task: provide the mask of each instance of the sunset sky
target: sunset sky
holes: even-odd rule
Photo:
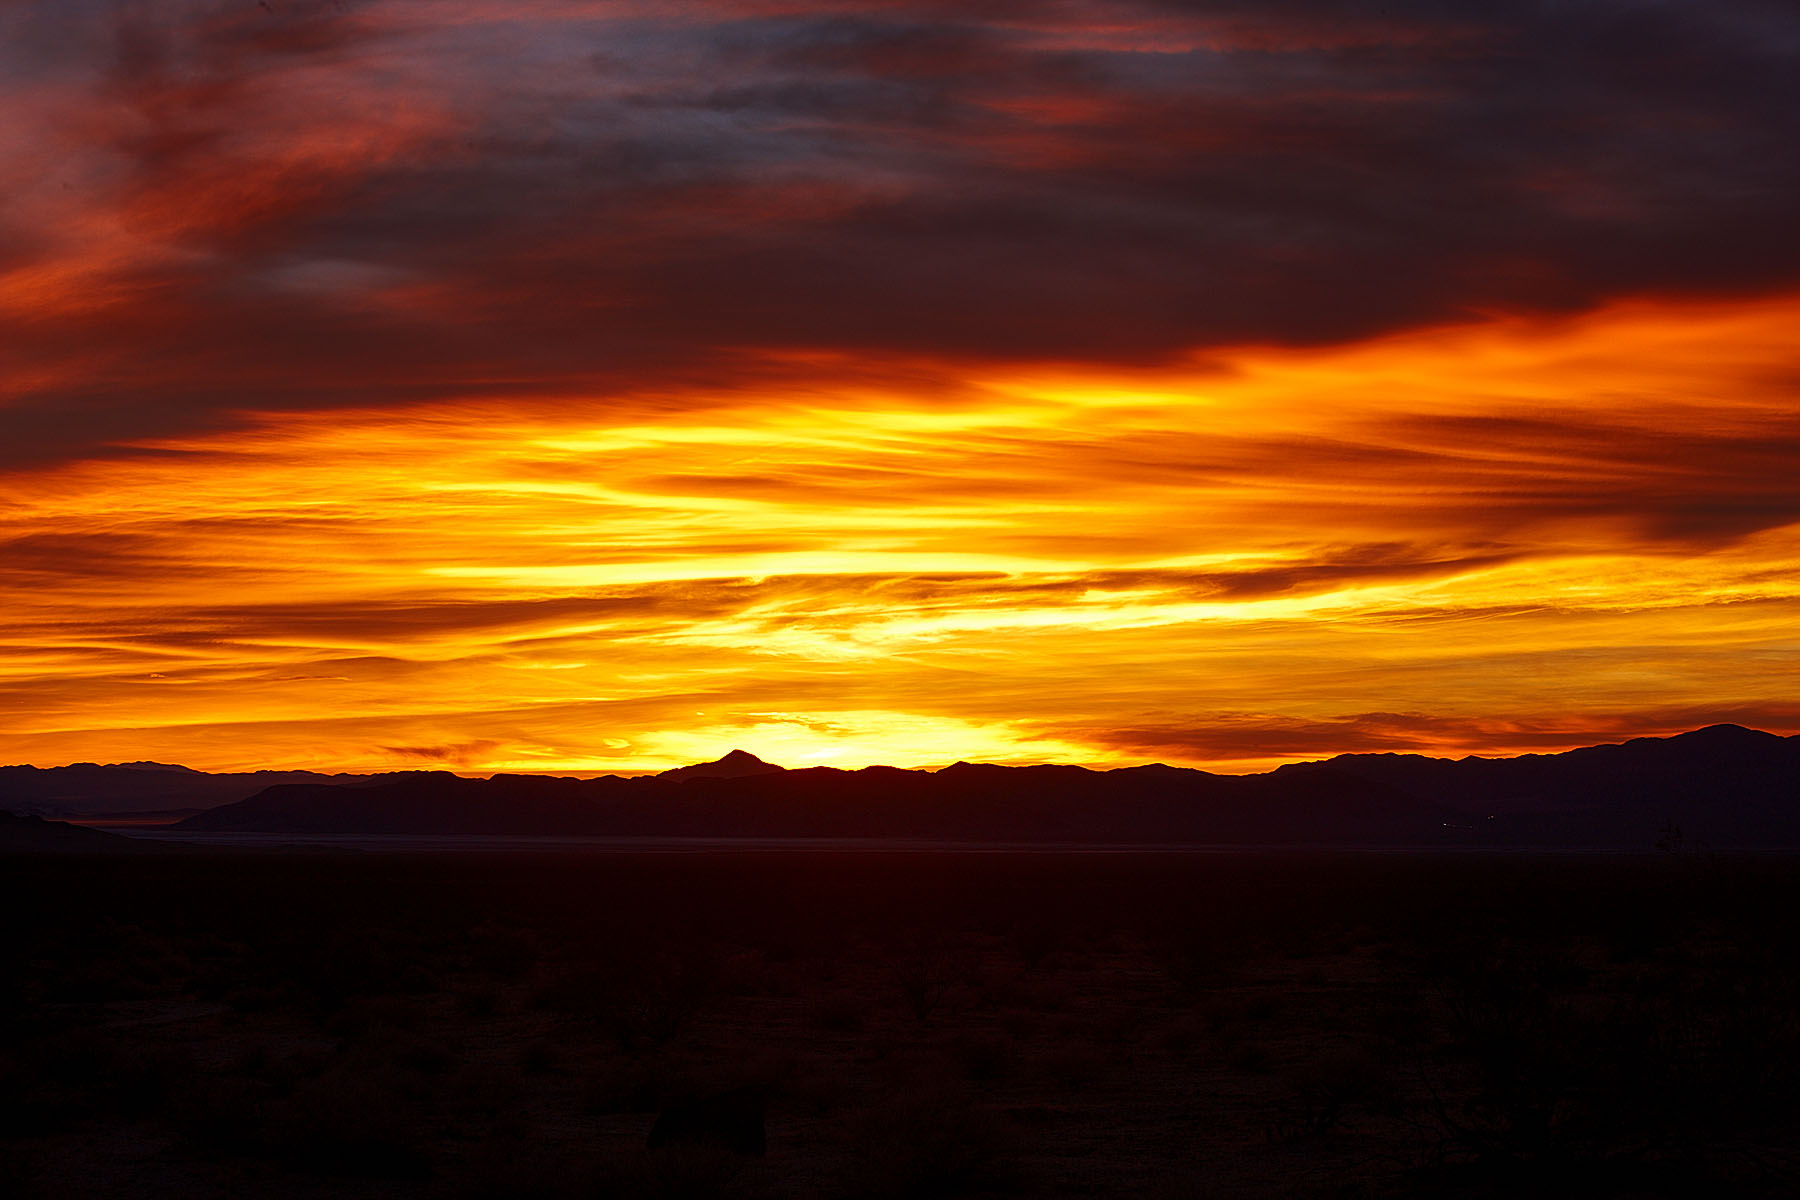
[[[12,0],[0,17],[0,762],[161,760],[207,769],[645,771],[745,748],[786,766],[1056,761],[1105,766],[1157,761],[1239,772],[1356,749],[1513,755],[1727,722],[1800,732],[1800,13],[1781,0],[1480,2],[857,0]]]

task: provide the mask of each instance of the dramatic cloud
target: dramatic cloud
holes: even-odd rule
[[[950,2],[550,0],[81,0],[0,8],[0,547],[0,727],[18,759],[177,757],[193,764],[648,769],[730,742],[808,762],[1167,758],[1240,767],[1358,747],[1504,751],[1743,716],[1787,729],[1800,575],[1800,244],[1790,231],[1800,192],[1800,13],[1769,3]]]
[[[1790,226],[1800,128],[1799,16],[1770,4],[1222,4],[942,5],[318,3],[177,2],[13,6],[3,18],[9,125],[0,153],[11,185],[0,216],[0,306],[31,333],[7,352],[9,453],[55,453],[182,428],[206,428],[237,412],[401,402],[475,393],[605,396],[652,379],[682,384],[684,406],[752,371],[766,353],[801,349],[964,358],[1158,360],[1209,344],[1334,341],[1491,310],[1579,311],[1620,293],[1739,292],[1791,283],[1800,263]]]

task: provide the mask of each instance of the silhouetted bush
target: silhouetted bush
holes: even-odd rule
[[[279,1154],[291,1168],[313,1174],[399,1180],[424,1178],[431,1173],[421,1092],[397,1067],[344,1065],[295,1089],[290,1111],[272,1131]]]

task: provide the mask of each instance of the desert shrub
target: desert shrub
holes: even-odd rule
[[[677,979],[654,977],[629,983],[614,994],[608,1021],[620,1046],[629,1052],[644,1047],[663,1047],[676,1038],[691,1025],[698,1003],[697,997]]]
[[[960,1033],[949,1044],[949,1052],[967,1078],[980,1082],[992,1081],[1005,1077],[1016,1068],[1019,1055],[1017,1046],[1011,1038],[997,1031],[983,1032]]]
[[[1240,1073],[1251,1075],[1265,1074],[1272,1070],[1275,1063],[1275,1056],[1267,1045],[1258,1040],[1236,1040],[1228,1049],[1224,1061],[1229,1068]]]
[[[1037,974],[1015,982],[1014,986],[996,995],[996,1002],[1009,1010],[1015,1010],[1030,1014],[1044,1015],[1061,1013],[1069,1009],[1076,995],[1069,979]]]
[[[1539,1157],[1550,1151],[1559,1107],[1574,1084],[1586,1051],[1579,1018],[1565,998],[1553,995],[1523,973],[1515,974],[1502,967],[1470,975],[1449,997],[1448,1020],[1454,1052],[1474,1067],[1475,1090],[1445,1122],[1453,1136],[1480,1154]]]
[[[506,981],[514,981],[524,978],[539,960],[541,952],[539,940],[532,931],[506,926],[489,918],[470,930],[468,943],[470,960],[478,970]]]
[[[1413,988],[1390,987],[1380,994],[1369,1017],[1368,1029],[1377,1043],[1390,1053],[1396,1054],[1410,1052],[1424,1045],[1430,1035],[1432,1017],[1430,1008]]]
[[[713,986],[718,992],[736,996],[766,996],[780,989],[785,971],[775,969],[761,950],[737,948],[728,953],[716,952],[713,973]]]
[[[450,1044],[440,1039],[409,1033],[396,1037],[388,1050],[392,1061],[409,1070],[428,1075],[439,1075],[450,1069],[458,1060],[458,1054]]]
[[[781,1078],[779,1090],[785,1101],[796,1109],[816,1118],[840,1111],[851,1102],[857,1091],[858,1076],[853,1070],[821,1063],[794,1067]]]
[[[105,1085],[116,1073],[122,1049],[116,1038],[92,1026],[84,1025],[68,1029],[26,1044],[20,1048],[20,1066],[22,1071],[50,1083],[85,1089]]]
[[[562,1060],[561,1048],[555,1040],[539,1036],[527,1042],[518,1051],[518,1063],[521,1070],[530,1075],[544,1075],[555,1071]]]
[[[290,994],[281,988],[265,986],[244,986],[240,987],[228,987],[208,998],[220,999],[238,1013],[248,1015],[276,1011],[286,1006],[291,1000]]]
[[[1706,1162],[1750,1126],[1793,1118],[1797,1096],[1793,1075],[1800,1046],[1792,995],[1734,987],[1728,995],[1709,995],[1709,980],[1697,976],[1672,994],[1606,997],[1544,986],[1544,975],[1527,959],[1498,962],[1465,978],[1447,999],[1447,1069],[1461,1068],[1463,1076],[1440,1076],[1436,1119],[1444,1136],[1438,1155],[1517,1165],[1661,1163],[1673,1170]]]
[[[0,1141],[0,1193],[19,1200],[37,1200],[50,1194],[46,1191],[36,1148],[25,1142],[7,1139]]]
[[[80,1005],[99,1004],[143,998],[151,993],[152,985],[130,960],[113,959],[102,956],[86,963],[70,964],[50,978],[45,989],[46,999],[55,1004]]]
[[[272,1089],[258,1081],[237,1076],[211,1076],[199,1075],[171,1099],[169,1109],[177,1129],[189,1142],[201,1148],[232,1154],[252,1153],[263,1146],[273,1098]]]
[[[1226,1033],[1248,1025],[1268,1025],[1284,1012],[1287,1002],[1283,996],[1266,990],[1231,990],[1211,993],[1196,1005],[1197,1011],[1214,1033]]]
[[[1252,947],[1245,932],[1220,919],[1190,921],[1172,920],[1147,932],[1152,959],[1164,975],[1179,991],[1192,993],[1219,987],[1229,982],[1233,971],[1252,956]]]
[[[1097,1044],[1087,1041],[1071,1039],[1055,1045],[1032,1058],[1029,1063],[1034,1073],[1055,1086],[1072,1089],[1088,1087],[1108,1077],[1118,1065],[1116,1057]]]
[[[876,1198],[912,1198],[956,1196],[1006,1186],[1010,1173],[1006,1153],[1008,1137],[1004,1125],[993,1113],[975,1106],[965,1092],[953,1088],[915,1089],[865,1113],[854,1129],[855,1163],[844,1194]]]
[[[350,998],[320,1023],[326,1032],[346,1041],[387,1038],[418,1029],[425,1017],[424,1007],[417,1001],[406,997],[386,995],[358,995]]]
[[[151,1044],[123,1046],[115,1057],[112,1076],[109,1082],[109,1099],[115,1110],[130,1115],[142,1115],[158,1111],[191,1085],[196,1073],[196,1068],[191,1054],[181,1048]]]
[[[597,1016],[605,994],[600,973],[592,965],[579,968],[565,967],[545,972],[529,995],[528,1004],[536,1010],[570,1016]]]
[[[849,989],[835,988],[812,1000],[806,1007],[805,1019],[812,1028],[832,1032],[856,1032],[863,1028],[869,1016],[870,1003],[867,998]]]
[[[666,1146],[653,1153],[641,1151],[622,1155],[602,1165],[599,1195],[620,1200],[720,1200],[727,1197],[754,1197],[760,1190],[755,1184],[756,1169],[739,1156],[723,1148],[701,1143],[683,1143]]]
[[[12,1137],[32,1137],[58,1132],[77,1122],[91,1106],[83,1085],[51,1077],[38,1047],[27,1043],[0,1054],[0,1119]]]
[[[1034,971],[1040,968],[1053,953],[1069,944],[1070,936],[1070,919],[1058,910],[1029,909],[1009,914],[1005,930],[1008,943],[1026,968]]]
[[[1184,1016],[1168,1023],[1157,1030],[1153,1042],[1156,1048],[1165,1055],[1178,1059],[1186,1058],[1201,1043],[1203,1030],[1200,1022],[1191,1016]]]
[[[906,1011],[922,1024],[927,1023],[945,999],[952,980],[952,969],[948,956],[933,949],[916,947],[896,953],[889,967],[890,976]]]
[[[517,1068],[498,1063],[478,1061],[463,1064],[445,1079],[441,1092],[445,1109],[455,1117],[489,1125],[508,1121],[518,1110],[525,1089],[523,1076]]]
[[[1289,1095],[1281,1104],[1271,1132],[1279,1141],[1325,1136],[1342,1126],[1357,1109],[1393,1112],[1395,1105],[1395,1094],[1388,1069],[1372,1055],[1354,1051],[1342,1051],[1319,1056],[1295,1075]]]
[[[684,1033],[717,992],[718,962],[702,948],[686,947],[682,953],[674,949],[663,950],[643,961],[614,963],[607,969],[583,973],[569,985],[580,990],[564,999],[578,1010],[590,1013],[613,1034],[620,1046],[628,1052],[665,1046]]]
[[[653,1056],[617,1060],[593,1072],[586,1082],[582,1097],[584,1109],[594,1113],[647,1113],[656,1111],[669,1087],[669,1072],[665,1065]]]
[[[567,1152],[516,1131],[485,1137],[467,1148],[454,1173],[451,1191],[456,1200],[561,1200],[565,1197],[592,1197],[595,1191],[590,1165],[572,1160]]]
[[[467,985],[456,989],[455,996],[457,1010],[463,1016],[476,1020],[488,1020],[494,1018],[500,1011],[502,999],[501,992],[497,988],[475,985]]]
[[[282,1158],[294,1169],[314,1174],[385,1179],[419,1179],[431,1174],[421,1093],[398,1068],[344,1064],[299,1086],[283,1119],[270,1125]]]

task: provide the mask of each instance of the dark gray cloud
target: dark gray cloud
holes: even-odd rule
[[[759,352],[818,347],[867,355],[1144,362],[1222,342],[1329,342],[1491,310],[1570,311],[1625,293],[1714,294],[1791,286],[1800,276],[1791,216],[1800,197],[1800,11],[1750,0],[1705,4],[832,4],[801,14],[723,1],[598,19],[553,6],[242,3],[23,5],[7,17],[9,93],[65,178],[40,178],[0,211],[0,264],[16,272],[81,267],[31,312],[29,343],[2,349],[6,461],[86,453],[108,442],[217,425],[241,411],[397,404],[470,392],[607,396],[644,388],[741,381]],[[122,230],[112,244],[93,245],[97,221]]]

